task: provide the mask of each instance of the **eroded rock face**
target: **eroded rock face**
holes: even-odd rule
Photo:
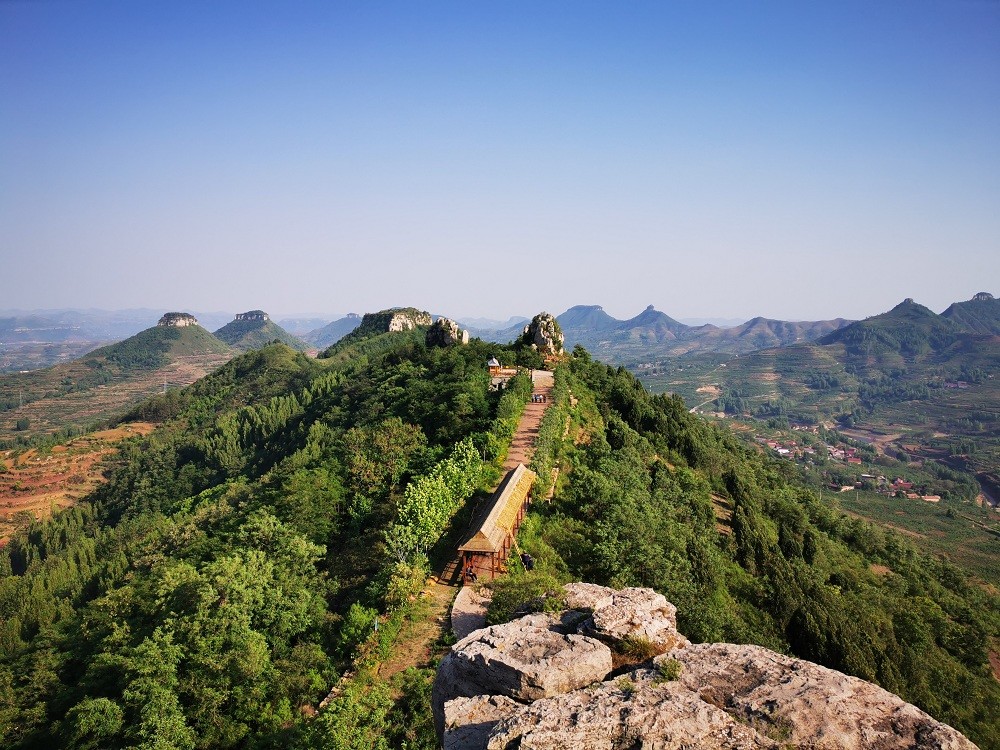
[[[455,698],[482,695],[501,695],[523,703],[572,691],[603,679],[612,670],[612,654],[610,648],[596,639],[574,634],[565,634],[519,621],[515,621],[475,631],[455,645],[440,665],[433,689],[432,703],[439,734],[443,731],[446,703]]]
[[[546,312],[542,312],[535,316],[523,330],[523,340],[544,355],[561,355],[564,351],[564,336],[559,325],[554,316]]]
[[[466,330],[461,330],[458,324],[454,321],[443,317],[435,321],[426,334],[426,345],[429,347],[436,346],[445,347],[455,345],[464,345],[469,343],[469,332]]]
[[[267,313],[261,310],[254,310],[235,315],[235,320],[242,321],[265,322],[269,320],[269,317]]]
[[[619,590],[588,584],[570,584],[564,588],[568,610],[558,613],[532,614],[506,624],[478,630],[456,644],[442,662],[434,685],[433,704],[439,734],[447,750],[550,750],[580,747],[611,750],[622,748],[841,748],[846,750],[912,748],[968,750],[976,747],[962,735],[894,695],[866,681],[756,646],[724,644],[692,644],[676,630],[676,609],[653,590],[634,588]],[[620,664],[637,641],[662,654],[639,664],[623,665],[612,673],[612,653]]]
[[[478,746],[494,750],[516,747],[522,750],[551,750],[555,748],[586,748],[590,750],[616,750],[620,748],[649,747],[680,750],[688,748],[721,749],[778,748],[777,743],[736,720],[722,709],[705,702],[676,682],[654,682],[649,675],[623,677],[583,690],[537,701],[498,721],[493,727],[485,744]]]
[[[675,658],[682,666],[679,682],[690,690],[748,723],[780,730],[783,741],[797,746],[841,748],[854,750],[887,748],[973,748],[973,744],[953,729],[933,719],[918,708],[874,684],[813,663],[776,653],[759,646],[724,644],[697,644],[678,650],[666,658]]]
[[[375,313],[366,313],[357,329],[367,332],[375,333],[398,332],[412,330],[420,326],[430,326],[433,322],[432,316],[425,311],[421,311],[411,307],[386,309]]]
[[[194,325],[198,325],[197,319],[191,314],[179,312],[168,312],[163,315],[156,324],[160,327],[185,327]]]

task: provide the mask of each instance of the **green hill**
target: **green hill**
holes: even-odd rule
[[[873,356],[897,354],[907,358],[942,350],[953,344],[961,330],[957,325],[908,298],[888,312],[849,325],[819,339],[820,344],[843,344],[848,352],[854,355]]]
[[[1000,301],[987,292],[979,292],[971,300],[952,304],[942,313],[942,317],[951,321],[964,331],[980,334],[1000,335]]]
[[[0,441],[83,428],[105,420],[166,387],[182,387],[203,376],[233,356],[234,350],[197,324],[157,325],[122,341],[92,351],[73,361],[41,370],[0,375]]]
[[[432,316],[427,312],[411,307],[396,307],[373,313],[366,313],[359,324],[323,352],[320,356],[327,357],[344,348],[368,339],[390,333],[418,332],[424,330],[433,323]]]
[[[0,735],[9,749],[50,747],[375,748],[436,746],[428,709],[432,658],[389,679],[397,648],[405,631],[439,629],[424,613],[427,576],[449,560],[484,491],[489,491],[532,385],[524,377],[513,380],[505,392],[492,391],[485,360],[497,353],[508,361],[513,351],[474,339],[468,346],[426,348],[415,329],[380,332],[374,323],[369,335],[339,346],[334,357],[315,361],[280,344],[238,356],[192,386],[155,397],[128,415],[159,422],[151,436],[124,443],[108,469],[109,481],[82,504],[22,531],[0,553]],[[984,748],[1000,744],[1000,686],[989,673],[988,649],[1000,632],[1000,601],[942,561],[924,555],[907,540],[841,514],[835,504],[795,482],[785,467],[693,414],[676,397],[651,395],[627,370],[607,367],[580,350],[557,368],[551,405],[538,431],[533,467],[543,478],[560,468],[552,502],[533,504],[518,542],[538,563],[529,575],[511,558],[509,581],[530,599],[571,578],[618,586],[651,586],[677,605],[679,627],[695,640],[761,643],[877,682],[964,731]]]
[[[356,329],[362,323],[362,316],[352,313],[344,317],[331,322],[323,327],[305,334],[304,339],[318,347],[327,347],[333,345],[346,335]]]
[[[305,342],[289,333],[279,326],[263,311],[257,310],[240,314],[231,322],[214,332],[214,336],[239,351],[247,351],[261,348],[276,341],[283,343],[294,349],[303,351],[309,348]]]
[[[614,318],[604,311],[600,305],[579,305],[570,308],[556,318],[566,334],[570,331],[584,331],[595,334],[617,330],[622,322]]]
[[[229,346],[198,325],[179,327],[158,325],[147,329],[125,340],[94,350],[83,358],[87,364],[96,363],[98,367],[102,362],[116,366],[124,371],[154,369],[165,364],[173,357],[206,354],[225,354],[231,351]]]

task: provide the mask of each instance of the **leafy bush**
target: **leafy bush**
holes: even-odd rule
[[[520,614],[545,611],[557,611],[565,608],[565,601],[559,581],[554,576],[538,571],[534,571],[504,576],[483,585],[490,590],[492,597],[487,609],[486,622],[491,625],[510,621]]]

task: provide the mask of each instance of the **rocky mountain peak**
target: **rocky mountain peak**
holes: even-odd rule
[[[235,320],[240,321],[265,322],[269,320],[269,317],[267,313],[261,310],[254,310],[235,315]]]
[[[872,683],[757,646],[726,644],[692,644],[676,630],[675,608],[663,596],[644,588],[615,589],[580,583],[564,586],[565,611],[524,616],[511,622],[477,630],[455,644],[440,665],[431,696],[436,726],[445,750],[552,750],[571,747],[754,748],[812,747],[851,750],[909,748],[968,750],[977,747],[960,733]]]
[[[182,327],[198,325],[198,320],[191,314],[180,312],[167,312],[161,317],[157,323],[157,327]]]
[[[545,311],[536,315],[523,329],[522,340],[544,355],[561,355],[564,351],[564,335],[558,322],[554,316]]]
[[[987,292],[980,292],[973,295],[972,301],[979,302],[986,302],[991,301],[994,299],[993,295]]]
[[[441,316],[428,330],[426,336],[426,343],[427,347],[439,346],[444,347],[454,345],[464,345],[469,343],[470,338],[468,330],[461,330],[457,322]]]
[[[430,326],[434,321],[429,313],[412,308],[392,308],[374,313],[367,313],[363,316],[361,326],[365,331],[398,332],[412,330],[420,326]]]

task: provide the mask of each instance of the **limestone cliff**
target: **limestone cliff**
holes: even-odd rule
[[[548,313],[542,312],[535,316],[523,329],[522,341],[538,351],[544,356],[559,355],[563,353],[564,336],[560,326],[555,317]]]
[[[180,312],[168,312],[163,315],[157,323],[157,327],[184,327],[198,325],[198,320],[191,314]]]
[[[357,330],[366,334],[392,332],[398,332],[412,330],[420,326],[430,326],[433,322],[432,316],[428,313],[411,307],[405,308],[393,308],[373,313],[365,313]]]
[[[428,330],[426,336],[426,345],[430,347],[435,346],[444,347],[454,345],[464,345],[469,343],[470,338],[468,330],[462,330],[455,321],[441,316]]]
[[[436,725],[445,750],[551,750],[576,747],[605,750],[625,748],[838,748],[847,749],[934,748],[968,750],[976,747],[963,735],[872,683],[756,646],[725,644],[692,644],[676,630],[675,607],[650,589],[615,590],[587,583],[565,586],[566,611],[528,615],[508,623],[478,630],[458,642],[442,662],[434,684],[433,705]]]

